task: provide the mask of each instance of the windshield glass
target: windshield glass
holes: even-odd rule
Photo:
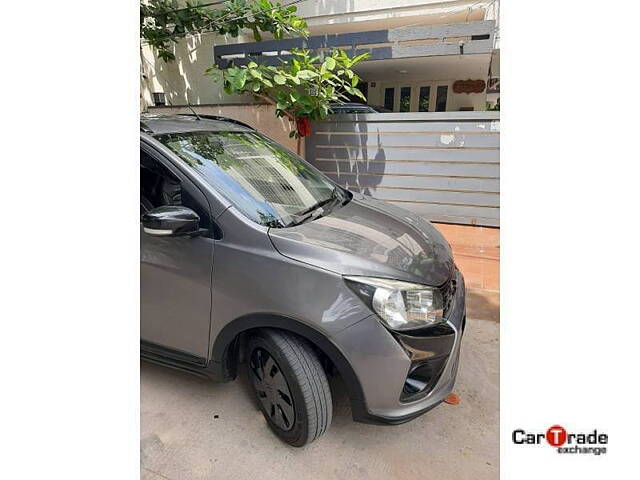
[[[253,132],[189,132],[161,135],[156,137],[198,173],[247,217],[259,224],[274,227],[283,227],[297,222],[300,217],[319,206],[329,204],[336,196],[336,185],[309,164],[261,135]]]

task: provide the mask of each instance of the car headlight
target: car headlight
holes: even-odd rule
[[[388,327],[394,330],[407,330],[427,327],[440,323],[444,320],[443,315],[444,302],[441,291],[437,288],[406,282],[380,278],[356,276],[344,276],[345,280],[349,286],[379,316]]]

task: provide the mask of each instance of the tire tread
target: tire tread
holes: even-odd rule
[[[277,345],[281,353],[286,359],[295,376],[304,399],[305,408],[308,412],[308,438],[295,442],[298,447],[313,441],[322,435],[329,427],[332,416],[332,402],[330,388],[326,375],[318,357],[309,342],[302,338],[288,332],[268,329],[261,332]]]

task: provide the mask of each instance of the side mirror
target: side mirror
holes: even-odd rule
[[[142,215],[142,221],[144,232],[150,235],[157,236],[185,236],[198,234],[202,232],[199,226],[200,219],[197,213],[187,207],[179,206],[162,206],[153,209]]]

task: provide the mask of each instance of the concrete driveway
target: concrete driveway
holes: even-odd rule
[[[281,442],[271,433],[251,396],[248,380],[244,374],[238,381],[226,384],[215,384],[191,375],[141,361],[141,478],[150,480],[207,479],[401,479],[478,480],[499,478],[499,322],[470,319],[467,323],[456,389],[462,400],[458,406],[442,404],[421,417],[404,425],[383,427],[352,423],[348,401],[339,382],[334,382],[334,415],[332,425],[324,436],[308,446],[296,449]]]

